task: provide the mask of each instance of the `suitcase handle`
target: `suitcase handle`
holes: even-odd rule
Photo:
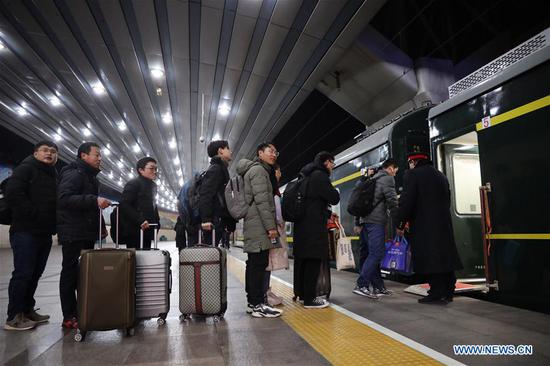
[[[103,209],[99,207],[99,249],[103,248],[102,247],[102,231],[103,213]],[[119,247],[118,239],[119,231],[119,210],[117,209],[116,219],[116,223],[117,231],[116,229],[115,248],[118,249]],[[120,203],[113,202],[109,205],[112,207],[118,207]]]
[[[158,226],[160,226],[156,223],[153,223],[149,224],[150,229],[152,227],[154,234],[154,249],[158,249],[157,235],[158,235],[156,228]],[[140,229],[140,248],[143,248],[144,234],[144,229]]]
[[[204,231],[201,227],[199,230],[199,242],[192,246],[205,247],[210,247],[210,245],[204,243],[202,243],[202,235]],[[211,246],[215,247],[216,246],[215,239],[215,229],[213,225],[212,226],[212,244]]]

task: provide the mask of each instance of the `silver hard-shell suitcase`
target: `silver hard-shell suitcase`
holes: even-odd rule
[[[194,246],[182,249],[180,252],[179,281],[179,307],[184,319],[191,314],[213,316],[215,321],[223,316],[227,308],[227,257],[225,249],[206,245],[199,244]]]
[[[148,319],[158,317],[157,321],[160,326],[164,324],[170,308],[170,296],[172,285],[171,262],[170,252],[158,249],[156,224],[152,224],[154,232],[154,248],[148,251],[140,250],[136,251],[136,319]],[[140,246],[143,247],[143,230],[140,231]]]

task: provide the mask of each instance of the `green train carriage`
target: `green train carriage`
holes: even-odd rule
[[[546,30],[478,71],[471,76],[495,69],[499,62],[508,61],[515,56],[518,60],[477,86],[472,87],[430,110],[429,120],[431,151],[436,167],[447,175],[451,185],[453,204],[453,221],[456,241],[463,261],[467,262],[474,259],[479,262],[475,269],[481,269],[489,291],[489,297],[503,302],[546,312],[550,311],[550,215],[547,211],[550,204],[550,167],[548,145],[550,138],[550,47],[546,46],[550,40],[550,31]]]

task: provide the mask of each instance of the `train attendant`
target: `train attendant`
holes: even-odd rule
[[[450,213],[450,192],[448,180],[442,173],[435,169],[427,154],[422,152],[414,152],[408,154],[409,169],[404,178],[404,189],[399,201],[399,206],[397,215],[398,233],[402,234],[403,229],[407,221],[409,221],[411,234],[410,238],[412,258],[415,272],[426,276],[430,287],[427,297],[418,300],[419,303],[432,303],[445,305],[453,299],[456,279],[454,272],[463,268],[459,257],[454,239]]]

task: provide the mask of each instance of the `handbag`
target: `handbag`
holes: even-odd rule
[[[355,264],[354,255],[352,249],[351,238],[347,237],[344,230],[343,226],[340,224],[339,226],[342,236],[338,239],[336,249],[336,266],[337,270],[351,269],[355,269]]]
[[[384,258],[381,264],[381,268],[392,271],[411,272],[411,259],[408,241],[406,240],[404,236],[397,236],[392,240],[386,241],[386,253]]]
[[[279,241],[280,247],[269,249],[269,260],[267,268],[266,266],[266,271],[272,271],[284,269],[289,269],[288,246],[285,229],[284,225],[278,225],[279,237]]]

